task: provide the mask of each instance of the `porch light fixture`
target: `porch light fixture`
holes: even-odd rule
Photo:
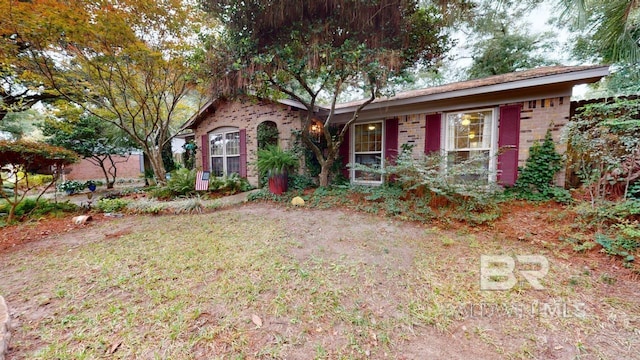
[[[312,133],[319,133],[320,130],[320,126],[316,123],[315,123],[311,125],[311,129],[310,129]]]

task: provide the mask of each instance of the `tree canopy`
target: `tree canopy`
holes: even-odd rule
[[[8,15],[2,15],[9,41],[4,46],[10,49],[23,48],[33,72],[43,79],[46,89],[52,89],[59,95],[83,108],[87,112],[122,129],[148,156],[158,181],[164,181],[165,174],[159,149],[169,141],[174,131],[194,110],[184,98],[197,84],[190,61],[200,23],[197,7],[179,0],[153,1],[149,0],[93,1],[72,0],[63,2],[48,0],[37,0],[26,2],[11,0],[7,9]]]
[[[217,95],[229,95],[246,92],[269,98],[287,97],[299,101],[308,109],[308,115],[304,121],[302,139],[311,148],[322,167],[320,185],[327,185],[328,170],[337,157],[338,148],[350,123],[357,118],[359,111],[383,93],[389,84],[403,78],[407,69],[417,64],[432,68],[448,47],[448,36],[443,30],[444,16],[440,8],[433,6],[419,7],[416,1],[407,0],[343,1],[332,0],[303,2],[282,0],[270,1],[221,1],[203,0],[204,7],[226,26],[211,42],[207,53],[213,82],[212,88]],[[334,108],[339,95],[347,88],[360,90],[366,98],[356,111],[353,117],[335,137],[330,134],[329,127],[334,121]],[[309,130],[319,96],[326,94],[332,110],[323,120],[324,137],[329,147],[326,154],[310,139]]]
[[[632,63],[637,65],[640,60],[640,1],[636,0],[561,0],[566,11],[560,19],[564,23],[568,23],[572,31],[583,31],[578,37],[574,51],[581,59],[595,60],[613,63]]]

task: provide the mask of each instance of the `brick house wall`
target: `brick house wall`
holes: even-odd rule
[[[97,180],[104,181],[104,175],[100,167],[93,164],[88,160],[83,159],[79,162],[66,167],[66,169],[72,169],[69,173],[65,175],[65,180],[77,180],[81,181],[92,180]],[[127,158],[118,156],[114,157],[116,162],[117,174],[117,179],[139,179],[142,175],[140,168],[140,163],[142,155],[137,154],[133,154]]]
[[[251,166],[257,159],[257,126],[267,120],[275,123],[279,132],[279,145],[284,149],[289,149],[293,146],[291,132],[301,128],[302,118],[306,113],[282,104],[264,100],[260,100],[243,97],[232,101],[225,101],[216,106],[215,111],[204,118],[195,128],[195,137],[198,148],[202,149],[201,137],[221,127],[234,127],[246,130],[247,164],[247,178],[252,185],[258,186],[258,174],[255,166]],[[202,170],[202,157],[200,153],[196,158],[196,167]]]
[[[538,99],[521,103],[521,114],[518,159],[518,166],[524,166],[529,154],[529,149],[533,143],[544,139],[547,129],[551,128],[557,151],[562,154],[566,151],[567,145],[562,139],[562,130],[569,120],[570,112],[570,97],[561,97]],[[414,144],[413,151],[414,158],[424,153],[425,135],[425,120],[427,113],[406,115],[399,117],[399,144]],[[557,184],[564,185],[564,170],[557,175]]]

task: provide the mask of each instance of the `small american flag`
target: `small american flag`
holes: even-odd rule
[[[195,190],[198,191],[207,191],[209,187],[209,182],[210,172],[208,171],[198,171],[196,175]]]

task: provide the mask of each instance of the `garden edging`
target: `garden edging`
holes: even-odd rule
[[[3,297],[0,295],[0,360],[5,360],[5,354],[8,349],[8,344],[10,337],[9,329],[10,327],[10,319],[7,305]]]

